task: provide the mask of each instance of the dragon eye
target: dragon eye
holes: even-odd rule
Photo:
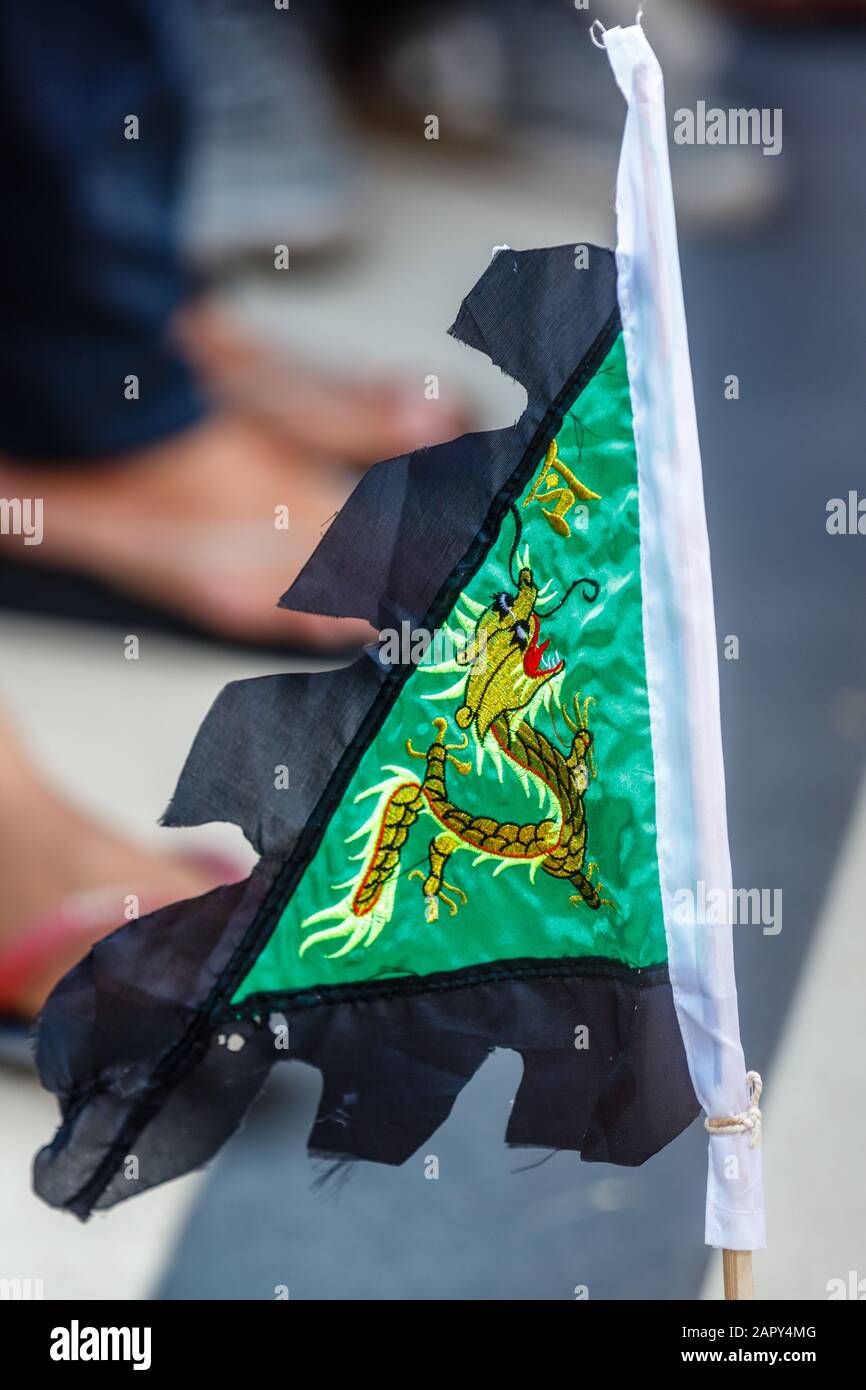
[[[500,592],[494,596],[493,610],[501,617],[505,617],[511,613],[514,600],[514,596],[505,592]]]
[[[529,642],[529,631],[523,623],[519,622],[514,626],[513,632],[514,638],[521,650],[525,650]]]

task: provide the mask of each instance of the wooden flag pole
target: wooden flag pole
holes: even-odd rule
[[[723,1249],[722,1254],[723,1265],[724,1297],[725,1301],[738,1300],[752,1300],[754,1296],[753,1291],[752,1252]]]

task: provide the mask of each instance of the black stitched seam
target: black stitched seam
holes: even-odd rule
[[[78,1211],[91,1211],[139,1134],[158,1111],[167,1092],[174,1088],[206,1051],[214,1021],[247,972],[247,962],[258,955],[272,935],[287,900],[316,851],[333,812],[361,758],[398,697],[414,666],[397,668],[386,677],[358,733],[347,748],[289,858],[284,863],[242,940],[183,1036],[168,1050],[156,1065],[148,1087],[129,1114],[92,1175],[66,1205]],[[454,566],[420,625],[432,631],[447,613],[465,585],[467,573],[477,570],[493,545],[508,507],[522,490],[545,442],[557,434],[565,414],[594,375],[619,335],[621,326],[618,304],[609,316],[583,360],[543,416],[506,484],[491,502],[486,519],[463,559]]]
[[[254,1018],[266,1011],[280,1009],[286,1012],[295,1012],[321,1006],[452,991],[508,981],[559,979],[573,980],[600,979],[617,982],[639,989],[670,985],[667,964],[644,967],[630,967],[603,957],[568,957],[547,959],[529,958],[492,962],[429,975],[392,977],[291,991],[264,991],[248,997],[222,1014],[221,1021]]]

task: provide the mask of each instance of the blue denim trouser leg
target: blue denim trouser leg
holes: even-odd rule
[[[168,340],[171,315],[192,293],[188,275],[180,260],[176,226],[178,183],[188,118],[184,45],[178,22],[179,0],[0,0],[0,387],[0,451],[21,458],[63,461],[98,457],[148,443],[192,423],[204,409],[189,370]]]

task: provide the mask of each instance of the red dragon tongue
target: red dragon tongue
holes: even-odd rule
[[[536,634],[526,650],[523,663],[525,674],[535,678],[539,673],[539,668],[543,655],[549,644],[549,639],[539,645],[537,641],[537,629]]]

